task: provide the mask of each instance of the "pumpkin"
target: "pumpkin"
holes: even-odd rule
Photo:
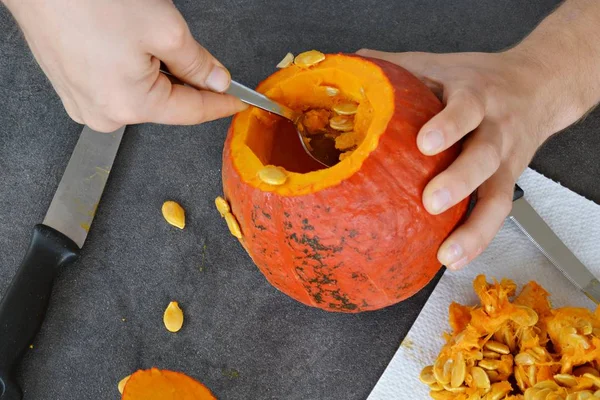
[[[434,363],[424,368],[420,375],[421,381],[429,386],[431,398],[460,400],[493,399],[600,399],[600,305],[594,313],[584,308],[567,307],[552,309],[549,300],[549,293],[537,283],[532,281],[525,285],[517,297],[515,282],[505,279],[500,282],[488,283],[484,275],[479,275],[472,284],[480,300],[480,305],[468,306],[453,302],[449,308],[449,323],[452,331],[445,334],[446,342]]]
[[[216,400],[208,388],[183,373],[165,370],[160,370],[156,368],[152,368],[147,370],[139,370],[133,374],[127,379],[122,396],[122,400]]]
[[[417,148],[416,137],[421,127],[442,109],[442,104],[428,87],[408,71],[389,62],[344,54],[327,54],[311,65],[291,65],[276,72],[258,85],[257,91],[304,114],[305,130],[321,129],[328,123],[321,110],[332,117],[329,126],[345,131],[335,143],[345,150],[337,164],[328,168],[314,162],[304,151],[292,125],[275,116],[253,107],[233,117],[224,146],[222,176],[225,201],[230,205],[225,216],[230,229],[271,284],[299,302],[328,311],[352,313],[383,308],[399,302],[415,294],[433,278],[441,266],[436,257],[439,246],[466,214],[468,200],[463,201],[440,215],[430,215],[422,204],[422,193],[427,183],[451,164],[461,149],[456,145],[436,156],[425,156]],[[336,108],[341,113],[354,115],[335,115]]]

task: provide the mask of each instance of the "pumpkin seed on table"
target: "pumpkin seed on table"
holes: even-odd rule
[[[163,317],[163,322],[167,330],[174,333],[179,331],[183,327],[184,317],[183,312],[179,306],[177,301],[170,302],[165,311]]]
[[[242,236],[241,229],[237,220],[233,214],[232,213],[228,213],[225,215],[225,219],[231,234],[235,237],[242,240]]]
[[[278,68],[286,68],[293,64],[294,60],[294,58],[293,54],[288,52],[284,58],[275,66]]]
[[[223,197],[219,196],[215,199],[215,204],[217,209],[223,218],[226,214],[231,212],[231,209],[229,204]]]
[[[281,185],[285,183],[287,179],[287,174],[283,168],[271,165],[267,165],[259,171],[257,175],[261,181],[270,185],[276,186]]]
[[[173,201],[164,201],[162,208],[162,212],[163,216],[168,223],[180,229],[184,229],[185,225],[185,212],[183,208],[177,202]]]
[[[321,52],[314,50],[309,50],[311,51],[304,52],[296,56],[294,60],[294,64],[298,66],[303,68],[307,68],[315,65],[325,60],[326,56]]]

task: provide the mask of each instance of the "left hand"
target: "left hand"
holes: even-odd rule
[[[453,271],[462,268],[481,253],[493,239],[511,210],[514,184],[531,160],[538,147],[552,134],[574,122],[574,114],[567,102],[561,101],[561,94],[546,90],[550,73],[528,55],[517,50],[494,54],[482,53],[435,54],[423,53],[390,53],[368,50],[359,50],[358,55],[386,60],[402,66],[422,80],[443,98],[445,108],[422,127],[417,138],[417,146],[424,155],[434,155],[446,149],[465,137],[462,153],[448,168],[430,181],[424,190],[422,202],[429,213],[438,214],[457,204],[477,190],[477,203],[467,221],[453,232],[441,246],[438,252],[438,260]]]

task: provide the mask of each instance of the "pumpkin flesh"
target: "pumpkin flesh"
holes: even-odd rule
[[[276,117],[256,109],[249,109],[235,116],[229,131],[223,154],[223,184],[225,197],[229,202],[242,231],[241,243],[271,284],[302,303],[329,311],[356,312],[382,308],[406,299],[424,287],[441,267],[435,256],[441,243],[466,214],[467,200],[435,217],[422,207],[421,197],[425,185],[457,157],[460,148],[455,146],[436,156],[424,156],[416,147],[416,136],[423,124],[442,109],[442,104],[426,86],[406,70],[387,62],[340,54],[327,56],[324,61],[311,68],[289,67],[276,72],[257,87],[258,91],[296,110],[331,109],[340,98],[327,94],[327,87],[338,87],[342,96],[359,104],[354,120],[355,150],[332,168],[324,168],[313,162],[303,151],[292,127],[285,125]],[[285,184],[273,186],[260,181],[258,173],[264,166],[272,164],[289,171]]]

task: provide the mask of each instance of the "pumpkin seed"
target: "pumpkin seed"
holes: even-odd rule
[[[491,387],[491,383],[489,377],[483,369],[479,367],[474,367],[470,369],[470,373],[473,379],[474,386],[478,388],[484,389],[488,389]]]
[[[538,390],[545,389],[558,390],[560,387],[557,383],[551,380],[547,380],[536,383],[533,387]]]
[[[434,384],[429,385],[430,390],[435,391],[441,391],[445,389],[437,382],[432,383]]]
[[[550,389],[541,389],[534,392],[536,393],[530,398],[533,400],[546,400],[548,395],[553,391]]]
[[[290,66],[294,61],[294,57],[292,53],[288,52],[282,60],[278,63],[276,67],[279,68],[286,68]]]
[[[583,336],[578,334],[570,334],[572,335],[568,335],[567,343],[583,348],[584,350],[588,350],[590,348],[590,344],[588,340]]]
[[[493,370],[484,370],[488,376],[491,382],[495,382],[499,378],[499,374],[497,371]]]
[[[599,390],[595,392],[594,395],[595,396],[600,398],[600,390]]]
[[[497,383],[493,384],[487,398],[485,399],[494,400],[500,400],[510,393],[511,390],[510,386],[506,387],[506,385],[501,382],[502,383]]]
[[[436,383],[436,379],[433,373],[433,366],[430,365],[423,368],[419,376],[420,381],[428,385],[432,385],[432,384]]]
[[[325,90],[327,95],[331,97],[333,97],[339,94],[340,92],[341,91],[337,88],[330,86],[325,86]]]
[[[493,351],[483,351],[482,356],[486,359],[500,359],[501,355],[500,354]]]
[[[447,382],[444,376],[444,365],[446,362],[447,358],[445,357],[439,357],[435,362],[433,366],[433,372],[436,379],[440,384],[445,384],[449,383],[449,379]]]
[[[353,120],[349,118],[346,116],[338,115],[330,119],[329,123],[330,127],[336,130],[341,131],[350,131],[353,129],[354,125]]]
[[[443,385],[444,389],[447,391],[454,393],[461,393],[466,391],[466,386],[453,387],[450,385]]]
[[[118,389],[121,395],[122,394],[123,394],[125,387],[128,381],[131,377],[131,375],[129,375],[125,377],[118,383]]]
[[[531,365],[535,364],[535,360],[533,356],[529,353],[520,353],[515,356],[514,360],[515,364],[520,365]]]
[[[457,388],[461,386],[464,382],[466,375],[466,365],[462,351],[457,354],[452,368],[450,386],[453,388]]]
[[[261,181],[270,185],[275,186],[281,185],[286,182],[287,178],[287,174],[283,168],[271,165],[268,165],[258,171],[257,175]]]
[[[536,383],[536,367],[533,365],[532,365],[528,367],[527,371],[527,375],[529,382],[530,385],[535,385]]]
[[[179,331],[182,327],[184,319],[183,312],[176,301],[171,301],[167,307],[164,313],[163,320],[165,326],[167,330],[174,333]]]
[[[485,342],[484,348],[485,348],[493,352],[506,355],[510,353],[510,350],[508,346],[504,344],[497,341],[491,340],[486,343]]]
[[[595,386],[600,389],[600,377],[590,373],[585,373],[584,372],[583,377],[587,378],[593,382],[594,386]]]
[[[564,386],[571,387],[576,386],[578,382],[576,377],[572,375],[568,374],[557,374],[555,375],[554,376],[554,380],[558,383]]]
[[[324,54],[318,51],[314,50],[309,50],[311,51],[304,52],[295,57],[294,64],[298,66],[303,68],[307,68],[315,65],[321,62],[326,58]]]
[[[182,230],[185,226],[185,211],[177,202],[173,201],[164,201],[162,208],[162,212],[163,216],[168,223]]]
[[[215,204],[217,209],[222,217],[224,217],[227,213],[231,212],[231,209],[229,204],[223,197],[219,196],[215,199]]]
[[[356,103],[346,102],[344,103],[338,104],[333,107],[333,111],[340,115],[352,115],[356,114],[358,109],[358,105]]]
[[[242,238],[242,235],[240,227],[238,222],[234,215],[232,213],[228,213],[225,215],[225,219],[231,234],[237,238],[240,239]]]
[[[537,313],[529,307],[520,305],[516,305],[519,309],[525,311],[526,316],[519,315],[511,317],[511,320],[520,325],[525,326],[532,326],[537,323],[539,318]]]
[[[593,395],[594,396],[592,392],[590,391],[581,391],[577,393],[577,400],[587,400],[592,399]]]
[[[499,362],[495,360],[482,359],[478,364],[478,366],[484,369],[489,370],[497,370],[499,367]]]

